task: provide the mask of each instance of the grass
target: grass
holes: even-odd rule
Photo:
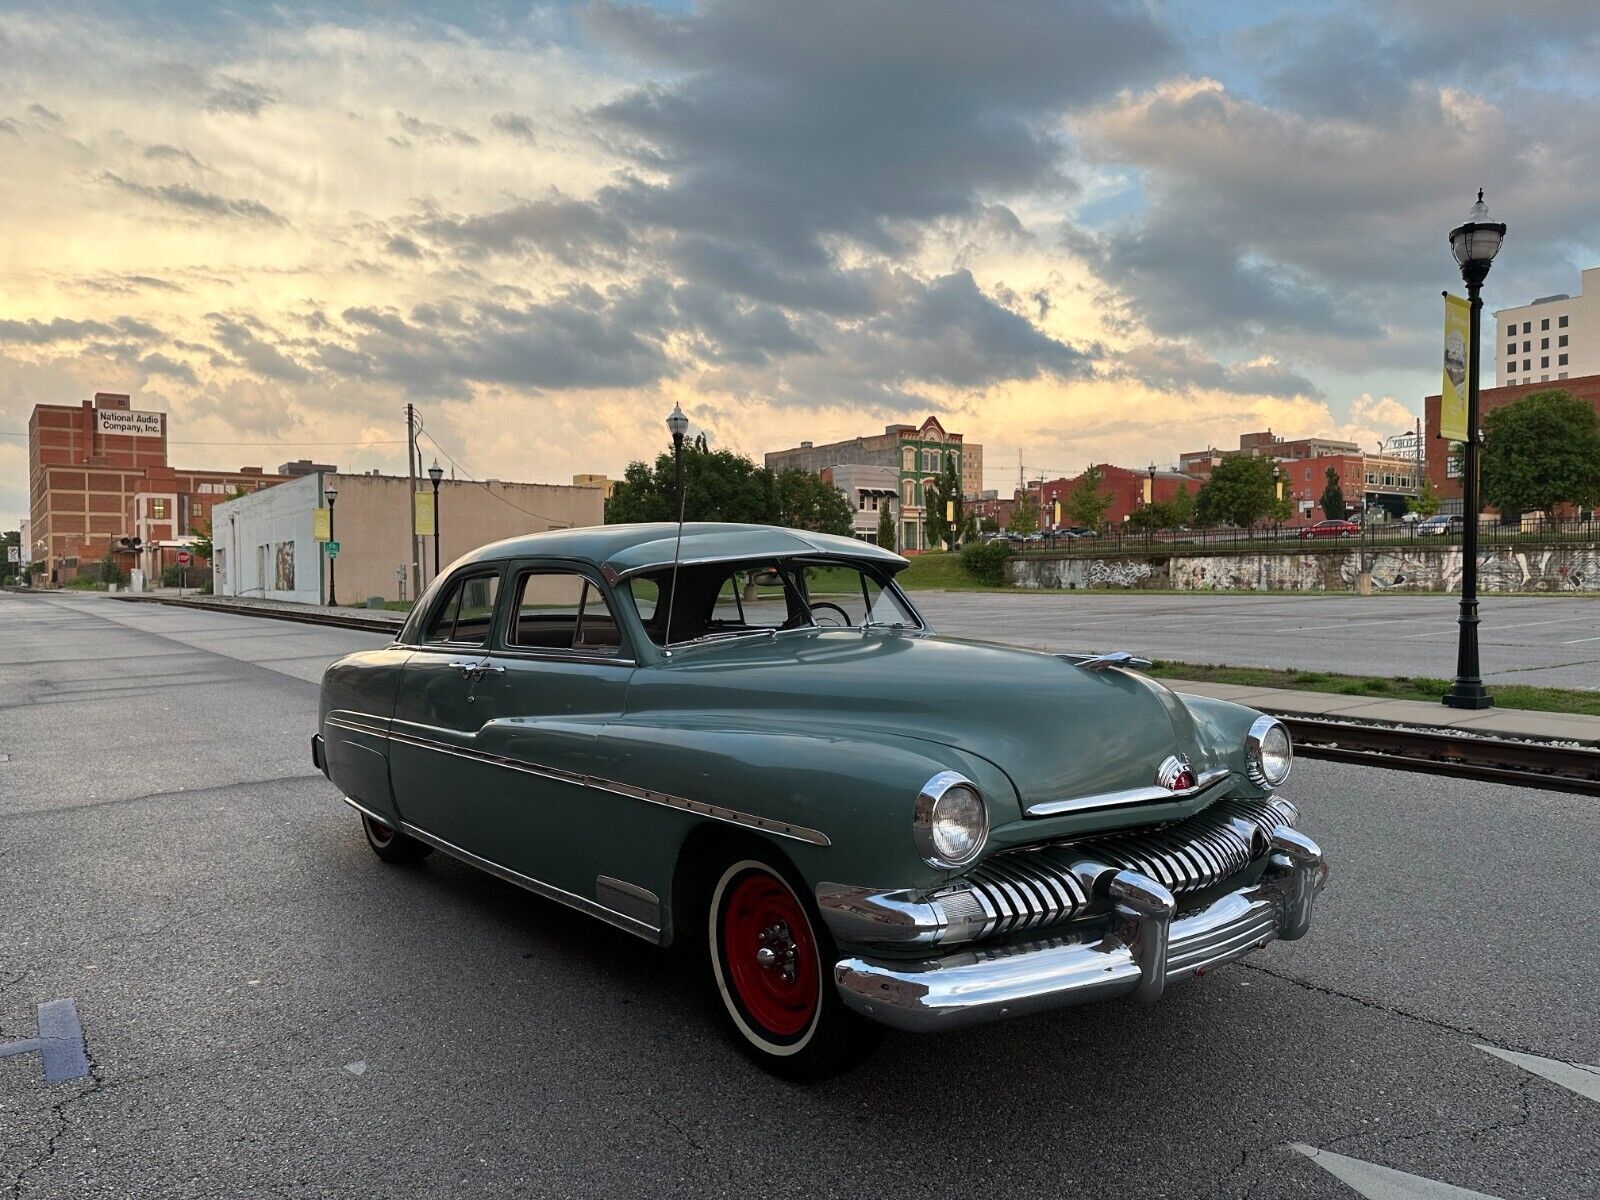
[[[1450,686],[1449,680],[1401,676],[1391,677],[1348,675],[1315,671],[1211,665],[1157,661],[1148,673],[1159,678],[1277,688],[1281,689],[1438,703]],[[1600,716],[1600,693],[1523,685],[1494,685],[1491,690],[1498,708]]]
[[[909,555],[910,565],[896,576],[897,583],[907,591],[939,589],[944,590],[1004,592],[1016,592],[1021,589],[1006,587],[989,587],[979,582],[963,565],[959,554],[943,552]]]

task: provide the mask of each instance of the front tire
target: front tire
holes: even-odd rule
[[[381,860],[387,863],[404,865],[418,863],[430,855],[434,848],[375,818],[362,814],[360,819],[368,845]]]
[[[832,982],[832,969],[838,955],[815,909],[784,867],[761,856],[736,857],[718,876],[704,914],[712,981],[728,1030],[742,1050],[770,1073],[795,1081],[814,1082],[852,1068],[871,1054],[883,1037],[883,1030],[844,1007]]]

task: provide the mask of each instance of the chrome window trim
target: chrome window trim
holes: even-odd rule
[[[943,870],[958,870],[976,860],[986,845],[989,832],[989,822],[987,804],[982,792],[973,782],[957,772],[946,770],[934,775],[922,787],[915,801],[912,820],[913,837],[919,854],[927,864]],[[984,829],[971,854],[960,860],[947,859],[937,850],[932,831],[933,810],[937,802],[954,786],[963,786],[971,790],[978,798],[984,813]]]
[[[831,840],[822,832],[801,825],[769,819],[746,812],[601,777],[496,754],[408,731],[414,729],[433,733],[453,732],[397,718],[388,720],[386,729],[359,722],[384,720],[368,714],[339,712],[329,714],[325,724],[378,737],[421,749],[607,793],[681,811],[725,823],[821,847],[831,846]]]
[[[1231,773],[1230,769],[1224,766],[1210,768],[1198,775],[1194,787],[1172,790],[1153,785],[1079,797],[1036,802],[1024,810],[1024,817],[1035,818],[1142,805],[1148,803],[1188,799],[1198,796],[1226,780]]]
[[[1251,782],[1263,790],[1270,791],[1282,786],[1289,778],[1293,771],[1294,749],[1292,736],[1282,722],[1268,715],[1261,715],[1253,722],[1246,736],[1245,745],[1247,764],[1247,775]],[[1274,781],[1269,778],[1263,765],[1262,748],[1265,735],[1274,725],[1282,728],[1289,745],[1289,765],[1281,778]]]

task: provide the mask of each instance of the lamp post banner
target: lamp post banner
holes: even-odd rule
[[[313,540],[324,542],[330,540],[331,536],[329,509],[320,507],[312,510],[313,522]]]
[[[431,493],[417,492],[413,496],[414,502],[415,524],[416,531],[419,536],[432,536],[434,532],[434,497]]]
[[[1445,307],[1443,368],[1439,430],[1440,436],[1451,441],[1466,441],[1468,437],[1467,384],[1469,373],[1477,367],[1470,360],[1469,340],[1470,332],[1470,307],[1467,300],[1447,293],[1444,297]]]

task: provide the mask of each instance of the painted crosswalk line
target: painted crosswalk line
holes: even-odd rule
[[[1292,1147],[1367,1200],[1501,1200],[1494,1196],[1403,1172],[1300,1143],[1289,1143]]]
[[[1477,1048],[1569,1090],[1592,1101],[1600,1102],[1600,1067],[1557,1060],[1501,1049],[1488,1045],[1473,1043]]]

